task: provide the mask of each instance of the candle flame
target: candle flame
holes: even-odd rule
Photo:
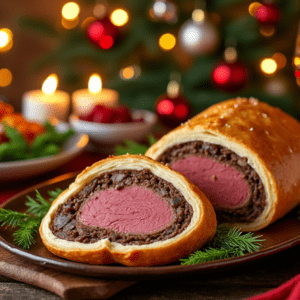
[[[96,93],[100,92],[102,88],[102,83],[101,78],[98,74],[94,73],[96,74],[92,74],[89,80],[88,84],[88,88],[91,93]]]
[[[47,77],[47,78],[44,82],[42,86],[42,91],[47,94],[51,94],[54,93],[57,87],[58,83],[58,78],[56,74],[52,74]]]

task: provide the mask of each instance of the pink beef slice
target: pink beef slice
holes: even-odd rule
[[[137,186],[131,186],[121,189],[122,190],[111,189],[99,191],[92,195],[82,209],[81,220],[84,225],[104,227],[105,228],[112,229],[117,232],[130,233],[138,234],[139,233],[150,233],[166,227],[173,220],[174,216],[172,208],[156,193],[149,189]]]
[[[209,158],[196,156],[192,156],[187,158],[179,160],[172,164],[172,168],[184,175],[200,188],[216,208],[236,208],[244,205],[249,198],[250,193],[249,186],[243,178],[241,173],[232,167],[215,161]]]

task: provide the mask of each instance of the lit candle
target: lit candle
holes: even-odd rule
[[[60,120],[66,121],[68,117],[70,104],[70,98],[69,94],[63,91],[56,90],[58,83],[58,79],[55,74],[51,74],[44,82],[42,86],[42,90],[32,90],[25,93],[22,98],[22,114],[26,119],[42,123],[48,120],[52,117],[56,117]]]
[[[92,110],[95,105],[100,104],[105,105],[110,107],[114,107],[118,106],[119,96],[118,92],[114,90],[110,89],[102,89],[102,82],[100,77],[98,74],[94,74],[90,77],[88,85],[88,89],[83,89],[73,92],[72,96],[73,114],[81,116],[86,115]]]

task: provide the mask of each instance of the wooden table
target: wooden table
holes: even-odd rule
[[[190,277],[186,277],[151,281],[141,281],[126,288],[110,298],[113,300],[133,300],[137,299],[166,300],[192,299],[211,300],[241,300],[265,292],[278,286],[300,273],[300,261],[299,257],[300,249],[300,245],[287,250],[246,266],[237,268],[230,271],[219,271],[214,273]],[[39,299],[52,300],[61,298],[53,293],[47,291],[0,275],[0,299]],[[58,170],[28,182],[19,183],[0,187],[0,196],[9,197],[27,187],[64,173],[82,170],[86,166],[91,164],[101,158],[100,156],[83,153],[76,162],[71,162]]]
[[[300,246],[296,246],[258,262],[226,272],[219,272],[205,275],[164,280],[146,281],[139,282],[121,291],[109,299],[114,300],[135,300],[139,299],[148,300],[176,300],[180,299],[207,300],[241,300],[265,292],[278,286],[298,274],[300,269],[300,260],[299,258]],[[53,300],[61,298],[50,292],[19,282],[0,276],[0,299],[38,299]]]

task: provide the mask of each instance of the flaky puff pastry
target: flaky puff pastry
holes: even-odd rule
[[[185,142],[196,141],[202,141],[223,146],[231,150],[240,156],[248,158],[248,163],[260,176],[266,192],[266,205],[261,215],[255,221],[247,223],[232,223],[227,225],[240,227],[242,231],[257,231],[267,226],[287,213],[300,203],[300,123],[289,115],[278,109],[255,99],[238,98],[225,101],[210,107],[164,136],[145,152],[147,156],[156,159],[168,148]]]
[[[105,264],[118,263],[129,266],[147,266],[167,264],[178,260],[200,248],[214,237],[216,230],[216,216],[213,208],[206,196],[193,184],[182,175],[174,171],[168,167],[142,155],[122,155],[124,156],[112,157],[100,161],[85,169],[82,173],[78,175],[74,183],[57,198],[53,203],[49,211],[42,221],[39,231],[42,241],[47,248],[54,254],[67,259],[80,262],[92,264]],[[176,236],[164,241],[160,241],[145,245],[124,245],[104,239],[94,243],[87,244],[60,239],[55,236],[50,229],[50,224],[59,205],[62,204],[75,195],[94,179],[98,177],[102,173],[117,170],[142,170],[147,168],[155,175],[173,184],[173,186],[181,192],[187,202],[192,206],[193,214],[189,226]]]

